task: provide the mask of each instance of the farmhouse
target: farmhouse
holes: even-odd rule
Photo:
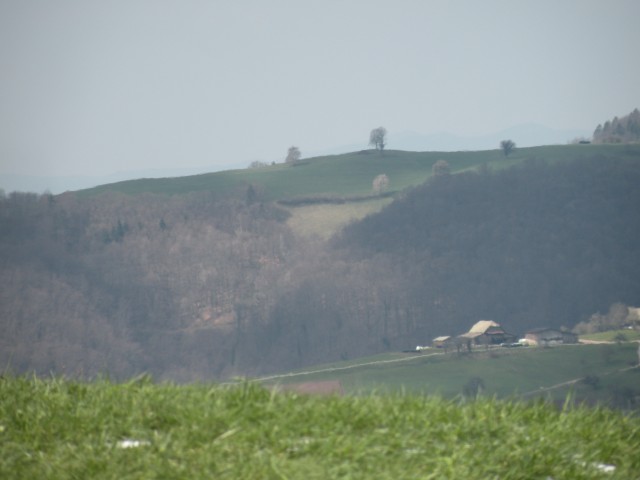
[[[524,338],[530,343],[540,346],[546,346],[562,344],[578,343],[578,336],[572,332],[562,329],[544,327],[531,330],[526,333]]]
[[[473,326],[468,332],[457,337],[459,343],[466,343],[469,347],[472,345],[494,345],[514,341],[516,336],[506,333],[505,331],[497,322],[489,320],[482,320],[473,325]]]

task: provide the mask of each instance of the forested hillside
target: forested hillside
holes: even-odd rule
[[[463,319],[468,324],[480,318],[496,319],[517,334],[536,326],[570,327],[591,312],[604,311],[616,300],[633,304],[640,300],[640,250],[637,239],[640,229],[640,164],[637,158],[617,159],[599,157],[550,166],[541,161],[529,161],[522,167],[497,172],[469,173],[436,177],[379,213],[349,227],[337,243],[347,249],[350,255],[376,262],[407,266],[392,281],[414,296],[407,302],[419,309],[430,324],[437,323],[441,333],[458,333]]]
[[[541,325],[571,326],[615,302],[640,305],[640,213],[640,160],[637,149],[622,147],[614,154],[555,164],[532,160],[515,169],[439,175],[400,197],[380,213],[354,224],[328,243],[298,236],[286,224],[288,212],[255,195],[225,196],[206,191],[175,195],[153,194],[42,195],[15,193],[0,198],[0,362],[14,371],[91,376],[103,373],[119,379],[142,372],[180,381],[226,378],[233,375],[254,375],[415,346],[441,334],[458,334],[480,318],[493,318],[515,333]]]
[[[245,305],[251,305],[254,316],[270,309],[282,271],[290,264],[292,236],[282,221],[287,214],[269,205],[216,201],[206,193],[171,197],[147,195],[133,197],[107,194],[87,199],[68,194],[57,197],[15,193],[0,201],[0,256],[2,260],[0,279],[2,332],[0,350],[3,364],[20,371],[33,369],[41,373],[54,372],[89,375],[107,372],[119,378],[144,371],[176,378],[213,377],[234,363],[234,349],[241,331],[249,325]]]

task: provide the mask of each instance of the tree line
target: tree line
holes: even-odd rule
[[[629,114],[620,118],[616,116],[612,120],[608,120],[603,124],[599,124],[596,128],[593,134],[593,143],[628,143],[640,141],[640,111],[636,108]]]

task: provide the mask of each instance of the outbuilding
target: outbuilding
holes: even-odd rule
[[[542,346],[548,346],[564,344],[571,344],[578,343],[578,336],[572,332],[562,329],[547,327],[543,327],[528,331],[524,338],[531,344]]]
[[[449,344],[451,340],[451,336],[440,336],[433,339],[432,342],[433,347],[441,348],[445,347]]]

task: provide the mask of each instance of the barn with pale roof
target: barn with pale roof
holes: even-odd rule
[[[460,343],[467,343],[468,346],[475,345],[493,345],[515,341],[515,336],[507,333],[498,322],[490,320],[481,320],[474,324],[468,332],[457,337]]]

